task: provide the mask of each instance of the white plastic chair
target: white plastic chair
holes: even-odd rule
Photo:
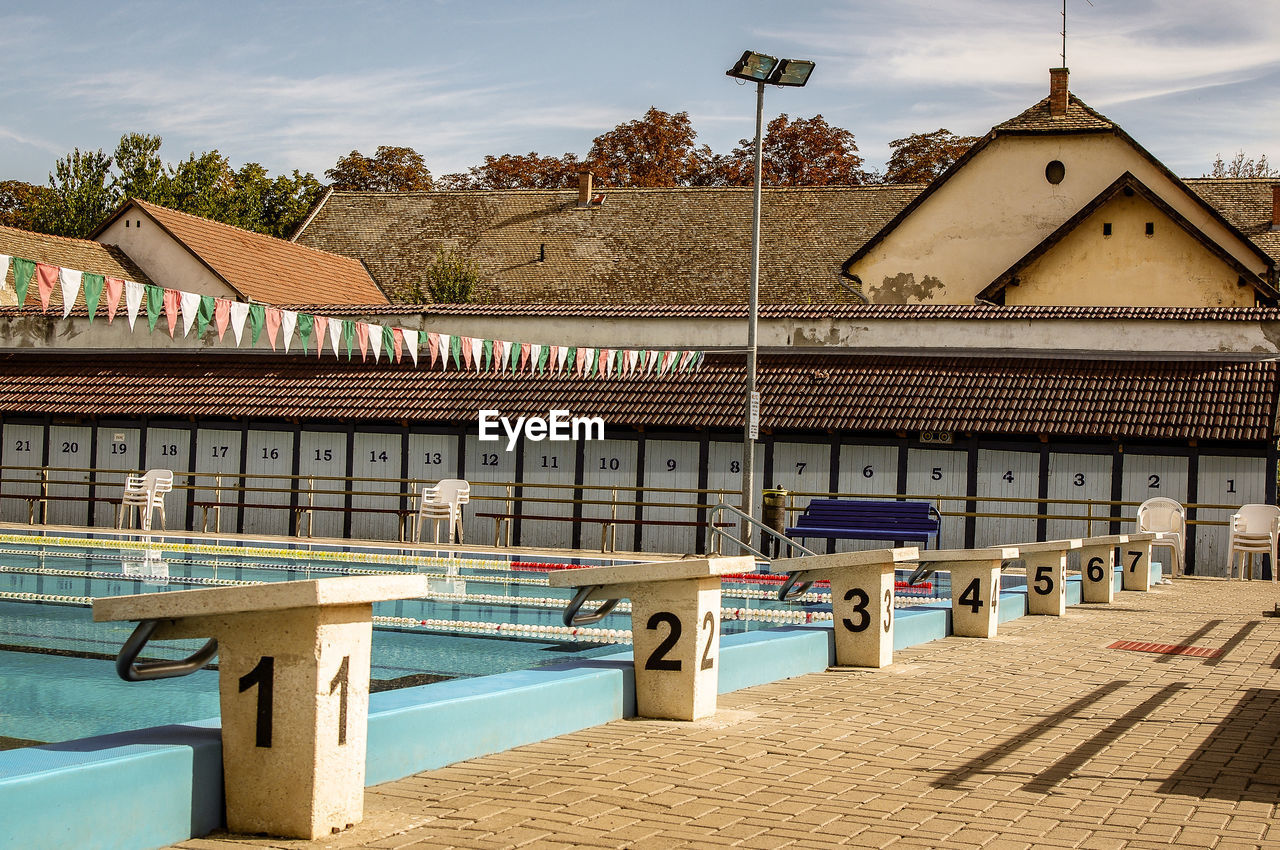
[[[470,485],[466,480],[453,478],[437,481],[437,498],[454,506],[454,514],[453,519],[457,542],[461,544],[464,540],[463,527],[463,506],[469,502]]]
[[[1167,547],[1172,551],[1173,563],[1171,574],[1175,576],[1183,575],[1185,568],[1186,515],[1185,508],[1178,501],[1164,497],[1156,497],[1145,501],[1139,507],[1137,513],[1137,531],[1142,532],[1161,532],[1165,535],[1164,539],[1152,542],[1152,547]]]
[[[127,476],[117,517],[117,528],[122,530],[129,515],[131,508],[137,507],[140,513],[140,523],[142,509],[150,503],[150,498],[146,489],[146,484],[144,476],[131,474]]]
[[[431,521],[433,530],[432,537],[432,543],[439,543],[438,532],[440,523],[444,521],[447,531],[447,542],[452,542],[452,532],[454,527],[455,509],[454,505],[439,498],[439,492],[438,485],[423,486],[420,498],[415,528],[415,541],[420,543],[424,523]]]
[[[1273,583],[1277,582],[1277,552],[1280,539],[1280,507],[1264,504],[1248,504],[1242,506],[1232,517],[1227,576],[1229,579],[1236,564],[1236,556],[1241,555],[1239,576],[1246,579],[1244,555],[1248,556],[1248,578],[1253,578],[1253,554],[1269,553]]]
[[[174,473],[170,469],[150,469],[144,476],[147,491],[150,495],[150,502],[144,524],[144,530],[150,530],[153,526],[152,515],[155,510],[159,510],[162,529],[167,529],[165,511],[165,494],[172,492]]]

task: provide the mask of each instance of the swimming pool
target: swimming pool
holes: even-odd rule
[[[546,572],[576,566],[627,562],[614,559],[557,558],[554,563],[488,553],[448,552],[431,549],[308,543],[293,545],[271,541],[130,534],[104,531],[34,533],[28,528],[0,527],[0,739],[48,742],[218,716],[217,673],[208,669],[184,678],[129,685],[115,678],[113,659],[132,630],[133,623],[94,623],[90,611],[91,599],[107,596],[346,575],[400,573],[426,574],[431,591],[426,598],[380,603],[374,606],[373,689],[380,689],[525,669],[614,652],[631,638],[627,603],[596,625],[572,630],[560,620],[569,590],[547,587]],[[799,603],[778,603],[775,584],[743,578],[726,580],[722,598],[722,633],[830,618],[829,598],[818,588]],[[148,657],[179,658],[199,647],[199,640],[149,644]]]

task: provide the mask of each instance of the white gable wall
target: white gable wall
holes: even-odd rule
[[[238,298],[236,292],[169,234],[152,218],[137,206],[131,205],[98,236],[96,241],[119,246],[147,275],[156,284],[166,288],[210,295]]]
[[[1120,177],[1127,170],[1251,270],[1262,273],[1266,266],[1244,243],[1218,222],[1169,177],[1120,137],[1108,133],[1054,136],[999,136],[938,188],[849,271],[863,280],[863,290],[874,303],[973,303],[973,297]],[[1047,182],[1045,166],[1055,159],[1065,164],[1065,178],[1057,186]]]

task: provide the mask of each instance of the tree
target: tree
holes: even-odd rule
[[[0,225],[27,230],[35,229],[36,223],[37,207],[43,201],[47,201],[46,196],[52,192],[49,188],[16,180],[0,181]]]
[[[167,189],[167,174],[164,164],[159,155],[162,140],[161,136],[138,133],[127,133],[120,138],[113,157],[116,174],[113,180],[113,187],[120,200],[139,198],[163,205],[169,205],[165,193]]]
[[[920,133],[894,140],[889,144],[893,152],[887,164],[883,183],[928,183],[941,174],[977,142],[979,137],[954,135],[944,127],[930,133]]]
[[[769,122],[762,145],[762,184],[774,186],[798,186],[857,185],[868,182],[853,134],[849,131],[829,125],[820,114],[810,119],[797,119],[791,122],[785,113]],[[754,179],[754,139],[742,139],[737,147],[726,157],[718,158],[714,165],[714,176],[710,183],[721,185],[750,185]]]
[[[51,192],[40,197],[34,219],[35,229],[48,234],[75,237],[86,237],[111,212],[117,201],[110,172],[113,159],[101,150],[81,152],[78,148],[58,161],[49,179]]]
[[[422,282],[414,286],[407,295],[417,303],[433,302],[438,303],[465,303],[471,301],[476,287],[479,282],[479,271],[473,262],[442,246],[437,249],[435,257],[424,273]]]
[[[695,147],[696,134],[686,112],[670,114],[651,107],[642,118],[622,124],[595,138],[584,163],[605,184],[615,186],[646,187],[665,187],[695,185],[713,156],[707,147]]]
[[[575,185],[576,173],[584,166],[573,153],[566,153],[561,157],[544,157],[535,152],[524,155],[485,156],[483,165],[470,168],[467,173],[445,175],[440,181],[442,188],[453,189],[555,189],[570,188]]]
[[[379,146],[373,158],[366,157],[356,150],[338,160],[335,167],[324,172],[334,189],[345,190],[392,192],[397,191],[428,190],[433,188],[433,180],[422,156],[411,148],[401,147]]]
[[[1280,177],[1280,169],[1272,168],[1265,153],[1256,160],[1246,157],[1243,151],[1239,151],[1230,163],[1225,163],[1220,153],[1216,156],[1211,172],[1202,176],[1217,178],[1267,178]]]

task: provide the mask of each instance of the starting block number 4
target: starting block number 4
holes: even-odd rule
[[[678,644],[682,634],[683,627],[679,617],[668,611],[658,611],[649,617],[646,624],[646,629],[652,631],[657,630],[664,622],[669,628],[668,633],[649,656],[644,665],[644,669],[654,671],[682,672],[684,663],[678,658],[666,657]],[[717,618],[713,611],[705,611],[700,631],[705,630],[707,635],[698,670],[710,670],[715,668],[715,659],[713,653],[714,638],[717,630]]]

